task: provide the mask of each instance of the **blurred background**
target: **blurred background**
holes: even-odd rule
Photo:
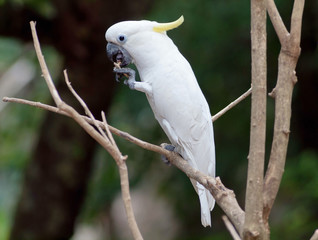
[[[106,57],[104,33],[109,26],[121,20],[146,19],[162,22],[173,21],[183,14],[186,20],[181,27],[168,33],[192,66],[209,104],[213,115],[250,88],[250,1],[199,0],[195,1],[175,0],[140,0],[136,1],[82,0],[0,0],[0,96],[18,97],[52,104],[52,100],[41,74],[34,52],[29,23],[32,19],[36,21],[38,34],[49,69],[63,99],[81,112],[81,108],[65,87],[62,74],[63,69],[67,69],[73,86],[86,102],[98,119],[102,110],[106,112],[110,124],[139,138],[157,144],[168,141],[154,118],[144,94],[130,90],[121,83],[116,83],[111,64]],[[126,223],[120,192],[119,178],[116,165],[107,153],[99,146],[73,121],[65,117],[27,106],[0,102],[0,240],[42,239],[49,240],[66,239],[79,240],[132,239]],[[318,90],[318,1],[307,1],[305,6],[301,47],[302,51],[297,68],[298,83],[295,87],[293,98],[293,111],[290,140],[285,172],[279,193],[272,212],[270,222],[272,239],[309,239],[318,225],[318,106],[317,102]],[[129,155],[128,164],[133,203],[138,222],[145,239],[231,239],[221,219],[222,211],[217,205],[212,214],[212,228],[202,228],[200,221],[199,201],[187,177],[177,169],[163,164],[158,155],[140,148],[116,137],[121,153]],[[217,161],[217,174],[227,187],[234,190],[240,205],[244,206],[249,141],[250,99],[249,97],[214,123]],[[280,45],[271,25],[268,20],[268,92],[275,86]],[[268,97],[267,158],[271,146],[274,105],[274,100]],[[277,5],[288,29],[293,1],[276,0]]]

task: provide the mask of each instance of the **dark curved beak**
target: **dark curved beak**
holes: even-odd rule
[[[121,67],[124,67],[128,65],[132,62],[132,58],[128,52],[127,50],[126,50],[122,47],[112,43],[108,43],[106,48],[107,56],[111,61],[116,63],[119,62]]]

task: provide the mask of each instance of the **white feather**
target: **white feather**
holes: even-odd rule
[[[164,33],[153,32],[151,26],[158,24],[155,22],[144,21],[138,22],[130,22],[117,23],[109,29],[106,34],[106,40],[114,42],[116,38],[116,34],[123,33],[127,35],[128,39],[126,43],[122,45],[131,55],[138,70],[142,82],[138,86],[142,85],[143,83],[147,85],[142,91],[146,93],[149,102],[156,118],[168,137],[172,144],[176,147],[176,151],[195,168],[208,175],[215,177],[215,153],[213,129],[209,107],[189,63],[182,55],[169,37]],[[211,222],[210,211],[213,209],[215,202],[209,191],[208,191],[200,184],[193,180],[191,181],[196,191],[199,196],[201,208],[201,221],[203,226],[211,226]]]

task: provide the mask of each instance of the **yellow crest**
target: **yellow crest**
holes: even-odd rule
[[[182,15],[180,18],[175,21],[167,23],[160,23],[156,26],[153,27],[153,29],[155,32],[159,32],[159,33],[163,32],[176,28],[181,25],[184,21],[184,17]]]

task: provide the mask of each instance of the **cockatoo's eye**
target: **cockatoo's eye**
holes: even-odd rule
[[[126,35],[122,34],[120,34],[117,38],[118,42],[123,43],[125,43],[127,39]]]

